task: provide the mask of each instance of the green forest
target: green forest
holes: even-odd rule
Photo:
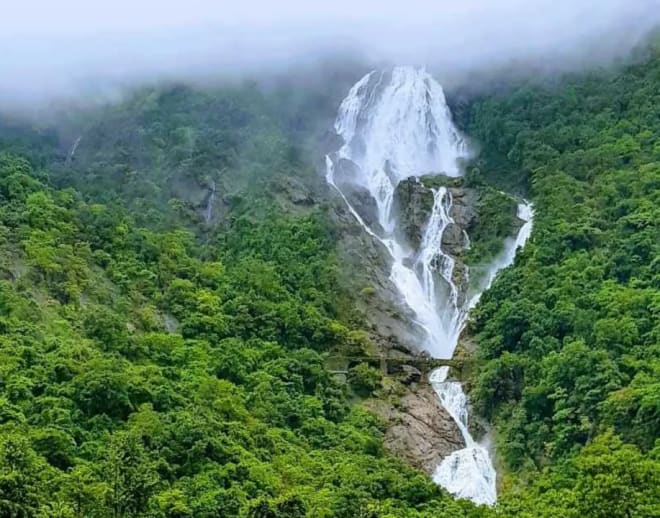
[[[475,411],[493,424],[501,489],[498,504],[491,509],[453,498],[423,473],[390,456],[383,447],[384,423],[361,406],[363,396],[380,393],[380,372],[366,364],[355,365],[344,384],[329,372],[325,359],[330,352],[360,354],[374,347],[351,307],[351,295],[338,287],[337,225],[324,198],[310,137],[331,121],[347,81],[305,94],[250,84],[205,90],[177,84],[134,90],[119,103],[70,112],[55,124],[28,123],[0,116],[0,517],[49,518],[99,517],[392,518],[487,517],[660,518],[660,50],[652,48],[626,68],[568,75],[548,86],[533,81],[472,98],[459,119],[465,132],[482,144],[481,155],[470,168],[470,182],[514,187],[533,202],[535,215],[532,240],[480,299],[468,326],[477,348],[467,385]],[[204,212],[210,195],[218,190],[214,214]]]
[[[531,487],[531,501],[522,507],[532,516],[660,517],[660,51],[651,49],[643,61],[624,70],[569,77],[553,88],[527,85],[505,95],[478,100],[469,111],[468,132],[488,144],[478,166],[481,176],[496,183],[512,177],[528,188],[536,213],[531,241],[516,259],[515,266],[504,271],[476,308],[470,328],[478,341],[478,375],[473,381],[472,397],[478,412],[494,422],[498,433],[497,450],[511,474],[513,487],[522,479]]]

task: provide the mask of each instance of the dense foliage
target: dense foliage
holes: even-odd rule
[[[340,384],[325,367],[324,353],[333,349],[362,356],[369,339],[339,316],[344,294],[337,292],[333,227],[325,208],[306,199],[310,173],[286,136],[293,127],[273,116],[271,99],[249,87],[207,92],[181,87],[138,92],[118,105],[74,116],[85,131],[74,154],[48,131],[39,132],[4,121],[0,142],[0,174],[0,516],[301,517],[470,516],[474,506],[454,501],[422,474],[405,466],[383,453],[381,422],[349,401],[378,385],[370,366],[359,366],[351,374],[351,385]],[[189,196],[212,180],[217,183],[219,219],[209,226]],[[65,143],[76,142],[72,121],[65,121],[59,133]]]
[[[285,137],[282,129],[270,115],[271,106],[253,84],[210,91],[195,91],[190,87],[179,85],[138,90],[118,103],[92,111],[74,112],[63,125],[71,143],[67,158],[51,169],[53,180],[60,186],[72,186],[97,202],[121,204],[129,208],[139,224],[170,228],[180,223],[196,221],[195,210],[203,206],[213,186],[227,197],[253,184],[266,182],[277,173],[291,173],[291,167],[298,167],[297,151]]]
[[[346,391],[324,368],[321,353],[332,347],[359,348],[364,335],[351,331],[333,318],[333,252],[321,212],[297,217],[274,216],[259,226],[240,216],[222,237],[221,244],[200,245],[183,229],[159,233],[136,227],[130,216],[119,208],[84,202],[74,190],[55,190],[42,183],[25,160],[3,153],[0,157],[0,235],[2,243],[0,294],[0,410],[0,516],[255,516],[415,516],[416,507],[461,514],[462,505],[447,499],[429,479],[404,467],[383,454],[378,421],[363,411],[349,407]]]
[[[373,346],[350,315],[349,298],[336,287],[335,227],[327,209],[310,198],[316,177],[299,139],[326,119],[313,109],[337,105],[327,90],[306,92],[274,87],[268,95],[252,85],[206,91],[174,86],[137,91],[116,105],[68,116],[57,132],[26,127],[2,117],[0,124],[0,517],[210,517],[293,518],[584,517],[660,517],[660,366],[659,325],[660,57],[614,75],[574,78],[556,88],[526,87],[498,98],[479,99],[469,107],[469,131],[484,143],[482,161],[472,167],[468,182],[530,186],[536,213],[534,236],[526,249],[483,298],[471,325],[479,344],[478,376],[471,390],[477,409],[497,425],[499,454],[507,467],[500,504],[490,510],[452,499],[421,473],[402,465],[383,451],[381,422],[360,408],[359,398],[379,389],[381,374],[366,363],[354,366],[344,386],[325,368],[324,353],[338,350],[359,355]],[[482,207],[489,215],[480,256],[496,253],[490,234],[509,230],[513,213],[497,214],[498,192],[486,189]],[[216,219],[206,223],[204,208],[216,185]]]
[[[480,371],[472,393],[480,413],[494,421],[499,432],[498,451],[509,468],[537,481],[535,491],[546,501],[562,502],[560,516],[659,516],[660,505],[660,53],[656,50],[645,62],[615,73],[569,78],[556,87],[524,86],[504,96],[480,100],[472,106],[468,131],[484,141],[486,151],[479,166],[482,175],[495,181],[513,173],[530,185],[536,214],[532,239],[513,267],[503,273],[476,310],[472,327],[479,341]],[[538,481],[539,470],[547,475]]]
[[[474,206],[478,215],[477,222],[467,230],[470,237],[470,246],[465,255],[464,260],[472,269],[473,274],[478,270],[479,265],[490,264],[504,249],[505,240],[512,238],[523,223],[517,216],[517,209],[518,201],[512,197],[487,185],[479,185],[476,190],[478,194]]]

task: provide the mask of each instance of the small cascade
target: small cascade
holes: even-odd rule
[[[469,300],[466,311],[468,311],[476,306],[483,292],[487,290],[491,285],[499,271],[513,263],[517,250],[525,244],[531,234],[533,219],[533,211],[532,207],[528,202],[518,203],[517,216],[524,223],[519,230],[515,239],[511,238],[505,240],[504,249],[488,266],[484,280],[483,279],[476,291]]]
[[[205,221],[207,224],[211,222],[213,214],[213,209],[215,200],[216,190],[216,184],[214,180],[211,180],[211,189],[207,200],[207,204],[205,209],[204,216]]]
[[[338,193],[361,227],[384,246],[392,258],[390,280],[414,315],[414,321],[424,333],[426,340],[419,346],[436,358],[451,359],[470,308],[477,303],[481,291],[489,286],[498,270],[512,262],[517,248],[525,242],[531,230],[532,211],[530,205],[520,204],[519,217],[525,221],[516,238],[505,242],[505,252],[488,270],[486,281],[470,299],[462,296],[454,278],[455,260],[441,249],[443,234],[452,221],[452,195],[446,187],[433,189],[433,208],[417,252],[409,250],[406,244],[397,239],[393,201],[396,187],[402,180],[435,172],[454,177],[460,175],[459,161],[470,156],[465,140],[455,127],[441,87],[426,71],[409,67],[397,67],[391,70],[369,73],[354,85],[340,107],[334,129],[344,142],[339,150],[326,156],[326,180]],[[493,504],[496,499],[495,473],[486,448],[476,443],[469,433],[467,425],[468,404],[459,382],[446,382],[447,369],[437,369],[430,380],[442,404],[456,422],[465,440],[466,448],[453,453],[439,465],[433,479],[457,496],[471,499],[477,503]],[[349,199],[350,191],[366,190],[376,203],[377,220],[371,227]],[[469,247],[469,237],[464,234],[465,247]]]
[[[443,406],[452,417],[458,426],[465,442],[465,448],[454,452],[443,460],[434,473],[433,480],[457,497],[469,499],[478,504],[493,505],[496,501],[496,473],[489,456],[487,448],[477,443],[470,434],[468,427],[468,400],[459,382],[447,381],[449,367],[442,367],[432,372],[429,379]]]
[[[460,317],[459,290],[454,281],[453,277],[455,262],[451,256],[443,252],[441,245],[444,232],[448,225],[453,222],[450,212],[452,204],[451,194],[445,186],[433,191],[434,202],[431,214],[424,233],[416,265],[417,270],[421,271],[422,287],[428,303],[433,309],[441,307],[438,298],[438,289],[434,283],[438,272],[448,288],[448,292],[445,297],[449,307],[454,309],[441,316],[440,329],[430,329],[431,340],[435,341],[445,338],[450,343],[456,343],[460,329]]]
[[[82,135],[81,135],[76,138],[76,139],[70,149],[66,159],[65,164],[67,167],[71,164],[72,160],[74,157],[82,137]]]

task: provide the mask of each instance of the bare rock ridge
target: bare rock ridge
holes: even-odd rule
[[[337,250],[341,267],[338,272],[338,280],[341,286],[346,292],[351,293],[357,315],[366,325],[372,339],[380,351],[389,356],[414,354],[417,350],[416,346],[421,340],[420,331],[411,323],[414,317],[411,311],[401,303],[399,294],[389,278],[392,262],[391,258],[380,242],[365,232],[343,202],[337,202],[333,207],[332,216],[339,231]],[[350,202],[361,208],[355,196]]]

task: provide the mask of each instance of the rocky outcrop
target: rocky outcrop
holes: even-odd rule
[[[412,249],[418,249],[422,241],[424,229],[432,210],[434,201],[433,192],[424,186],[419,179],[411,177],[399,183],[396,189],[393,201],[394,205],[393,209],[396,216],[398,237],[403,241],[409,244]]]
[[[478,216],[476,209],[476,202],[478,197],[477,190],[463,187],[463,180],[459,178],[451,178],[440,175],[420,178],[412,177],[400,182],[395,192],[394,199],[394,207],[399,235],[413,250],[417,250],[421,243],[425,227],[432,211],[434,199],[432,190],[441,187],[446,187],[452,198],[451,218],[455,221],[447,226],[443,235],[442,244],[443,251],[455,257],[459,257],[468,245],[467,230],[476,224]]]
[[[448,225],[443,235],[442,244],[443,251],[455,257],[461,256],[469,245],[468,230],[478,222],[478,214],[476,208],[476,203],[478,196],[477,192],[473,189],[458,187],[453,187],[448,189],[452,199],[452,205],[450,214],[454,222]]]
[[[452,199],[450,216],[454,219],[444,230],[441,243],[442,251],[454,259],[453,282],[459,289],[459,296],[463,301],[467,294],[469,279],[468,270],[462,258],[469,245],[468,229],[475,225],[479,215],[475,207],[478,196],[476,190],[463,187],[463,178],[452,178],[440,175],[419,178],[411,177],[399,183],[395,192],[394,207],[397,220],[397,230],[400,238],[409,245],[413,252],[411,257],[414,262],[415,251],[419,249],[425,229],[433,208],[434,198],[433,191],[441,187],[446,187]]]
[[[468,229],[478,222],[478,218],[477,205],[478,193],[476,189],[465,188],[461,187],[453,187],[449,189],[452,196],[453,203],[451,213],[456,225],[462,229]]]
[[[445,229],[442,237],[442,241],[441,245],[444,252],[449,254],[454,257],[460,256],[466,246],[466,235],[463,228],[461,228],[457,223],[449,223]]]
[[[335,181],[340,190],[344,193],[348,201],[357,212],[366,224],[376,232],[382,231],[378,218],[378,210],[376,201],[371,195],[367,189],[355,184],[353,180],[359,174],[356,170],[356,166],[351,160],[340,158],[336,158],[335,169]]]
[[[366,224],[376,232],[381,232],[382,228],[378,219],[378,210],[376,201],[366,189],[358,187],[353,187],[351,191],[346,194],[347,200],[360,216]]]
[[[299,180],[297,178],[283,174],[274,175],[271,185],[273,192],[277,193],[287,205],[291,205],[301,207],[310,207],[314,205],[316,201],[309,187]]]
[[[402,384],[409,385],[413,383],[417,383],[421,381],[422,375],[421,371],[415,367],[411,365],[402,365],[401,370],[403,374],[402,380]]]
[[[465,446],[461,433],[449,414],[439,403],[437,396],[429,384],[413,384],[398,398],[396,406],[382,400],[371,400],[367,402],[368,408],[386,420],[387,426],[384,443],[387,450],[407,463],[432,474],[443,458]]]
[[[400,296],[388,277],[391,266],[391,258],[381,243],[365,232],[352,215],[343,201],[337,200],[333,207],[332,216],[341,236],[337,243],[338,260],[342,266],[338,272],[338,279],[341,287],[349,293],[353,294],[353,298],[356,314],[366,325],[373,341],[381,350],[390,354],[394,351],[416,351],[422,339],[421,331],[413,323],[414,317],[406,306],[401,304]]]

